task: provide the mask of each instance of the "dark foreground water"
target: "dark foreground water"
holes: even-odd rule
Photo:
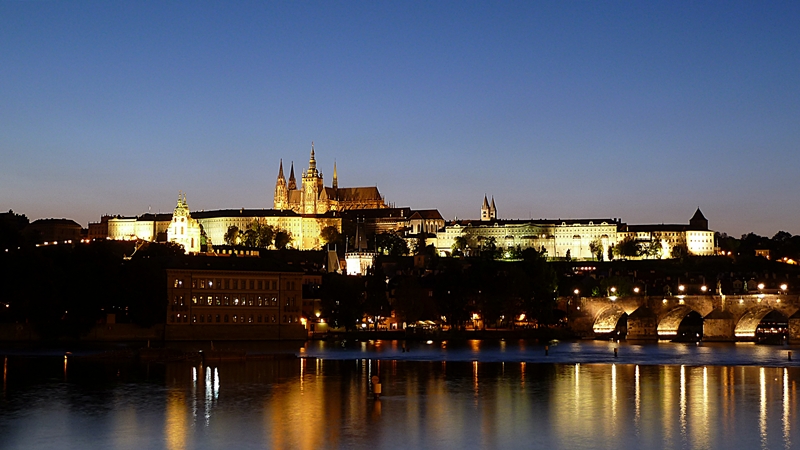
[[[523,342],[442,344],[414,344],[407,353],[400,342],[369,342],[344,344],[310,343],[302,354],[326,357],[295,360],[261,360],[204,365],[187,363],[145,364],[93,360],[81,357],[12,355],[3,357],[3,383],[0,404],[0,448],[111,448],[128,449],[159,448],[461,448],[632,449],[800,449],[799,367],[785,359],[788,348],[747,345],[696,346],[680,344],[622,345],[617,360],[611,355],[608,362],[567,361],[570,354],[581,350],[605,359],[609,343],[586,343],[553,345],[548,356],[558,362],[544,362],[543,347]],[[384,394],[377,402],[370,396],[372,374],[380,377]],[[737,364],[712,364],[713,358]],[[527,347],[530,359],[518,348]]]

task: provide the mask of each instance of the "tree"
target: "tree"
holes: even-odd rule
[[[662,243],[660,239],[656,239],[651,241],[647,247],[643,249],[643,253],[649,258],[660,259],[663,251],[663,247]]]
[[[602,241],[599,239],[595,239],[589,243],[589,247],[590,251],[594,257],[598,261],[603,261],[603,253],[604,253]]]
[[[408,245],[405,239],[394,233],[383,232],[378,234],[375,236],[377,249],[380,254],[394,256],[403,256],[409,253]]]
[[[290,234],[286,231],[280,230],[275,233],[274,242],[275,248],[281,250],[285,249],[291,242],[293,240]]]
[[[468,242],[466,237],[462,235],[463,236],[457,236],[454,240],[452,247],[453,254],[456,255],[456,253],[463,255],[468,247]]]
[[[642,252],[641,245],[636,241],[634,237],[628,236],[621,241],[617,243],[614,249],[614,253],[618,256],[625,258],[635,257],[640,256]]]
[[[323,245],[336,244],[340,242],[341,238],[341,235],[336,226],[327,226],[322,229],[320,233],[320,239]]]
[[[689,251],[687,245],[684,243],[678,243],[671,247],[670,254],[672,258],[677,259],[682,259],[689,255]]]
[[[239,240],[239,228],[233,225],[230,225],[223,238],[227,245],[234,246],[238,244]]]
[[[571,261],[571,250],[569,249],[568,248],[565,255],[565,259],[568,261]]]

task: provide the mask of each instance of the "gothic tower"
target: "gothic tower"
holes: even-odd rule
[[[274,198],[274,209],[280,210],[289,209],[288,200],[288,195],[287,186],[283,170],[282,161],[281,159],[280,165],[279,172],[276,184]]]
[[[335,189],[333,190],[338,189],[338,178],[337,171],[336,162],[334,162],[333,174],[332,183],[332,188]]]
[[[492,220],[496,220],[497,218],[497,210],[495,204],[495,202],[493,196],[492,197],[491,204],[489,212],[490,218]]]
[[[481,210],[481,221],[489,221],[491,220],[490,211],[490,207],[487,198],[485,194]]]
[[[314,150],[314,145],[312,141],[311,157],[310,157],[308,170],[303,174],[302,185],[303,193],[301,214],[317,214],[317,202],[322,185],[322,175],[317,171]]]

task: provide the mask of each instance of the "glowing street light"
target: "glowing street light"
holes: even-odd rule
[[[702,287],[701,285],[701,290],[704,294],[705,293],[708,291],[708,287],[704,285]]]
[[[579,289],[575,288],[573,292],[576,296],[579,295],[580,292]]]
[[[685,286],[683,285],[679,285],[678,288],[678,289],[682,294],[685,290]]]
[[[634,290],[634,293],[638,294],[640,292],[640,288],[637,286],[638,287],[634,287],[633,292]]]
[[[780,287],[781,291],[785,294],[788,288],[788,286],[785,282],[784,284],[781,284]]]
[[[759,283],[757,286],[759,290],[763,290],[765,286],[764,283]]]

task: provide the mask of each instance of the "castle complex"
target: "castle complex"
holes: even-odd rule
[[[185,195],[180,195],[173,214],[149,214],[133,217],[103,217],[100,224],[90,224],[90,235],[112,239],[153,241],[164,240],[179,243],[190,253],[199,253],[202,239],[213,246],[226,243],[226,235],[233,226],[243,233],[257,225],[265,225],[287,232],[291,237],[290,247],[305,250],[321,248],[320,234],[325,227],[333,227],[342,232],[342,219],[363,223],[363,232],[370,234],[385,232],[399,233],[409,239],[423,236],[443,255],[451,255],[458,246],[468,253],[488,246],[502,250],[519,250],[530,248],[546,252],[549,258],[593,259],[607,254],[621,242],[633,240],[648,258],[669,258],[676,246],[684,247],[689,254],[702,256],[714,254],[714,232],[709,229],[707,220],[698,208],[688,224],[629,225],[616,218],[553,220],[517,220],[499,219],[494,197],[484,196],[479,219],[445,222],[437,210],[417,210],[389,207],[376,187],[339,187],[337,170],[334,162],[331,186],[324,185],[322,172],[317,169],[313,141],[309,161],[298,185],[292,163],[287,181],[281,159],[274,192],[272,209],[236,209],[190,212]]]

